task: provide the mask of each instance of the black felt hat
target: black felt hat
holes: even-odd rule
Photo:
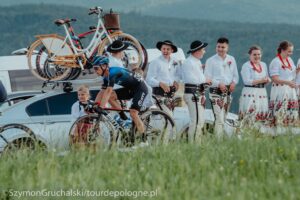
[[[173,51],[173,53],[177,52],[177,48],[171,41],[167,40],[163,41],[156,42],[158,43],[156,45],[157,49],[161,50],[162,45],[168,45],[172,47]]]
[[[204,42],[203,44],[201,41],[197,40],[195,41],[193,41],[190,46],[190,50],[186,53],[190,54],[188,53],[192,53],[205,47],[209,44]]]
[[[107,47],[107,51],[112,53],[116,53],[124,50],[128,48],[129,44],[128,43],[124,43],[124,42],[120,40],[116,40],[114,41]]]

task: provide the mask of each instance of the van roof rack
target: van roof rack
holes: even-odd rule
[[[43,90],[46,88],[51,88],[52,90],[58,87],[62,86],[63,91],[65,92],[69,92],[73,91],[73,85],[91,84],[99,82],[100,83],[102,83],[103,79],[102,77],[96,77],[98,78],[89,79],[85,79],[67,80],[60,80],[54,81],[48,80],[43,82],[42,87],[42,92],[46,92]]]

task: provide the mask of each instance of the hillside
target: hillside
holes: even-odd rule
[[[113,8],[122,12],[132,12],[130,11],[138,12],[144,15],[172,17],[191,19],[203,19],[223,21],[255,22],[256,23],[281,23],[300,24],[299,19],[300,15],[299,11],[300,7],[299,1],[295,0],[284,1],[278,0],[254,0],[250,1],[246,0],[172,0],[125,0],[90,0],[86,1],[78,0],[66,0],[62,1],[58,0],[10,0],[1,0],[0,5],[4,6],[24,4],[38,4],[43,3],[47,4],[68,5],[76,6],[91,7],[96,5],[101,6],[104,8]]]

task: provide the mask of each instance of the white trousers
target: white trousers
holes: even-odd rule
[[[231,104],[231,96],[225,95],[227,96],[222,97],[222,96],[217,94],[209,93],[209,97],[212,104],[213,112],[214,112],[215,120],[214,132],[218,138],[224,135],[224,125],[226,118],[227,113],[229,108],[228,109],[230,102]]]
[[[205,96],[203,95],[199,96],[199,98],[197,102],[197,107],[194,99],[194,95],[192,94],[184,94],[184,100],[188,107],[190,120],[188,134],[188,141],[191,142],[195,141],[198,142],[201,140],[202,133],[202,129],[204,125],[205,121]]]

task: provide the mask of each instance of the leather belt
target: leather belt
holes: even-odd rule
[[[216,87],[211,87],[209,90],[210,93],[215,94],[222,95],[227,94],[225,95],[229,95],[232,93],[229,91],[229,87],[231,86],[227,85],[226,84],[227,92],[223,93],[220,88]]]
[[[257,88],[264,88],[265,86],[265,84],[261,83],[262,84],[250,85],[244,85],[244,87],[248,87]]]
[[[152,91],[154,95],[162,96],[171,98],[172,97],[173,97],[176,91],[176,90],[175,86],[170,86],[170,92],[167,93],[165,92],[164,91],[161,87],[155,87],[151,88],[153,89]]]
[[[203,93],[204,91],[204,84],[185,84],[185,88],[184,93]]]

